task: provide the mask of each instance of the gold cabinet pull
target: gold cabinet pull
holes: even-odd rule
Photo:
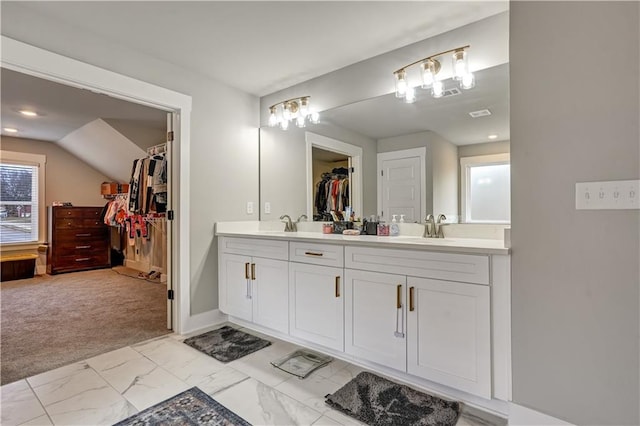
[[[256,272],[255,267],[256,267],[255,263],[252,263],[251,266],[251,280],[256,280]]]
[[[338,298],[340,297],[340,276],[336,276],[335,279],[335,297]]]
[[[403,285],[399,284],[397,286],[397,301],[396,305],[397,309],[401,309],[402,308],[401,299],[402,286]]]
[[[315,256],[322,257],[323,255],[323,253],[311,252],[308,251],[303,254],[310,256]]]
[[[413,311],[415,310],[414,301],[414,287],[410,287],[409,292],[409,311]]]
[[[249,275],[249,267],[250,263],[248,262],[246,263],[245,264],[245,279],[249,280],[250,276]]]

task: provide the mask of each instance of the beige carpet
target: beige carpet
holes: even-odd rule
[[[119,267],[120,273],[107,269],[38,277],[30,279],[2,282],[0,288],[1,321],[0,338],[1,383],[5,384],[80,360],[168,333],[166,326],[166,285],[129,276],[138,274]]]

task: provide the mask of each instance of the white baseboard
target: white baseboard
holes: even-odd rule
[[[213,310],[190,316],[187,322],[183,325],[182,330],[182,334],[192,333],[227,321],[228,318],[227,315],[223,313],[218,309]]]
[[[572,426],[574,425],[559,419],[514,403],[509,403],[509,420],[508,424],[511,426]]]

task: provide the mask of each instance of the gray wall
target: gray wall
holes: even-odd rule
[[[258,219],[258,209],[251,215],[246,214],[246,201],[258,202],[258,144],[259,102],[258,98],[173,64],[161,61],[62,22],[25,9],[18,3],[2,2],[2,35],[66,56],[192,96],[190,171],[191,182],[189,211],[178,212],[190,216],[190,262],[191,314],[197,314],[217,308],[217,245],[214,238],[214,223],[218,221]],[[187,42],[183,49],[190,48]]]
[[[575,209],[575,182],[587,181],[636,179],[640,177],[639,122],[639,4],[634,2],[530,2],[512,1],[510,13],[512,214],[512,314],[513,402],[576,424],[640,424],[639,294],[640,214],[639,210],[589,211]]]
[[[106,204],[106,200],[101,197],[101,183],[110,179],[86,163],[52,142],[29,139],[1,136],[1,150],[44,155],[46,156],[45,177],[45,206],[51,206],[53,201],[68,201],[77,206],[102,206]]]
[[[506,153],[510,153],[510,143],[507,139],[506,141],[488,142],[486,143],[474,144],[458,146],[458,157],[460,158],[465,157],[495,154]]]

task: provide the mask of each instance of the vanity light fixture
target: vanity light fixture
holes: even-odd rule
[[[442,67],[441,63],[437,58],[447,54],[452,54],[452,61],[453,79],[457,81],[462,89],[472,89],[475,85],[475,78],[469,70],[467,49],[471,46],[467,45],[442,52],[411,63],[395,71],[394,76],[396,93],[396,97],[403,98],[405,102],[410,103],[415,102],[415,87],[419,85],[424,89],[430,89],[433,97],[438,98],[443,97],[445,90],[444,82],[437,76]],[[421,84],[413,84],[409,81],[408,74],[408,69],[419,64],[420,66]]]
[[[319,123],[319,114],[310,108],[310,96],[304,96],[302,97],[289,99],[270,106],[269,109],[270,114],[268,123],[270,127],[280,126],[283,130],[287,130],[291,121],[295,121],[296,126],[300,128],[305,127],[307,120],[315,124]]]

